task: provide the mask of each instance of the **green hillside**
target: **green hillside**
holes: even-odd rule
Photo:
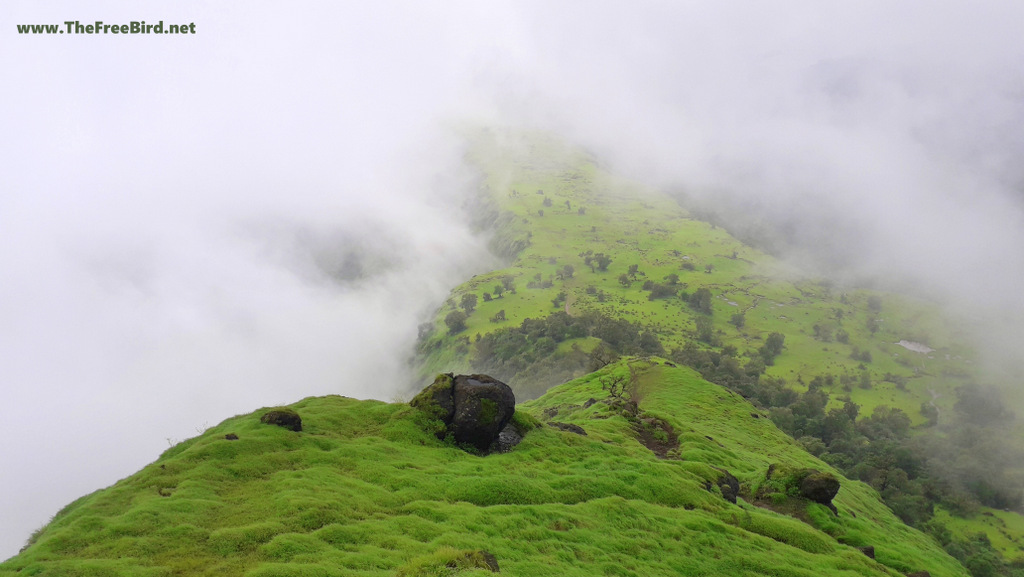
[[[410,405],[336,397],[309,398],[290,406],[302,416],[302,432],[260,423],[266,409],[233,418],[171,449],[144,470],[62,509],[20,555],[0,565],[0,575],[77,575],[428,576],[489,574],[490,554],[506,575],[900,575],[926,571],[931,575],[1022,575],[1024,530],[1019,514],[1002,510],[1020,507],[1020,423],[980,375],[976,356],[955,326],[926,301],[812,279],[690,214],[672,198],[612,175],[593,157],[545,135],[480,130],[468,136],[467,160],[478,169],[480,194],[469,209],[504,264],[459,285],[421,331],[416,360],[423,387],[438,373],[487,373],[510,383],[519,401],[515,423],[525,439],[510,452],[480,456],[434,436],[438,424]],[[802,498],[799,484],[811,474],[840,480],[834,509]],[[738,499],[732,503],[730,479],[738,481]]]
[[[771,505],[803,520],[751,504],[772,464],[779,473],[808,467],[831,472],[734,394],[700,379],[692,370],[634,361],[635,384],[628,389],[639,405],[632,413],[602,388],[602,378],[630,373],[625,361],[560,387],[517,409],[521,428],[552,419],[584,427],[586,437],[545,425],[530,431],[512,452],[479,457],[439,440],[425,430],[425,415],[407,405],[333,397],[306,399],[291,406],[303,419],[302,433],[259,422],[264,411],[235,417],[171,449],[139,473],[68,505],[22,554],[0,565],[0,575],[339,575],[449,575],[474,562],[465,552],[487,551],[495,556],[503,575],[595,575],[892,575],[925,570],[935,577],[968,574],[931,539],[901,524],[866,485],[842,479],[834,516],[825,506],[780,493],[767,496]],[[678,445],[663,460],[638,441],[639,429],[652,422],[678,436]],[[742,482],[739,504],[728,503],[716,484],[722,473],[716,467],[728,470]],[[855,548],[874,545],[876,561]],[[470,567],[461,575],[490,574]]]
[[[704,348],[734,347],[742,361],[758,358],[757,351],[772,332],[785,334],[785,350],[766,371],[798,389],[818,375],[834,374],[836,384],[825,387],[829,392],[848,396],[868,414],[880,404],[903,409],[916,425],[924,422],[922,404],[950,411],[955,400],[954,388],[973,378],[974,351],[955,339],[956,331],[929,305],[906,297],[839,286],[801,275],[754,248],[742,244],[723,229],[695,219],[669,197],[604,172],[594,158],[543,135],[515,136],[491,130],[476,134],[468,156],[481,172],[484,201],[478,209],[495,235],[492,246],[510,257],[509,267],[478,276],[456,288],[446,306],[439,311],[432,334],[421,347],[425,357],[424,376],[453,368],[471,368],[476,337],[562,310],[573,316],[593,311],[639,323],[656,334],[666,351],[694,344]],[[670,274],[679,278],[668,290],[692,295],[704,288],[711,292],[710,314],[702,315],[681,298],[667,295],[651,300],[652,291],[642,288],[647,281],[666,287]],[[446,315],[461,308],[461,298],[470,293],[478,299],[464,331],[452,336],[443,322]],[[560,379],[545,379],[539,388],[505,373],[522,395],[535,396]],[[901,341],[919,343],[933,350],[925,355],[900,346]],[[576,344],[587,352],[595,342],[582,339],[561,344],[564,351]],[[604,271],[597,266],[598,253],[611,259]],[[494,293],[506,278],[516,290]],[[504,311],[504,321],[492,322],[498,311]],[[557,307],[553,302],[562,292],[566,296]],[[734,315],[742,315],[742,325],[737,327]]]
[[[420,358],[424,378],[440,370],[481,371],[506,379],[524,399],[537,396],[552,385],[583,375],[621,354],[659,354],[698,370],[705,378],[736,391],[769,414],[776,423],[816,455],[873,486],[904,521],[967,542],[989,534],[1006,561],[1024,562],[1024,550],[999,544],[1024,542],[1016,522],[994,534],[986,509],[1020,511],[1024,477],[1021,421],[1007,409],[1000,389],[990,385],[960,326],[932,304],[903,295],[874,291],[809,277],[729,235],[725,230],[692,217],[674,198],[609,174],[595,158],[546,135],[485,130],[472,133],[467,159],[479,169],[482,202],[475,209],[484,227],[495,232],[491,247],[508,258],[506,267],[476,277],[458,287],[432,323],[421,327]],[[943,515],[931,523],[936,506],[956,512],[957,522],[945,528]],[[946,543],[964,557],[975,556],[975,548]],[[451,327],[452,314],[465,326]],[[981,548],[990,552],[993,547],[983,538]]]

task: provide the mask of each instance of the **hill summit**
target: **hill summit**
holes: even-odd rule
[[[701,379],[695,372],[656,358],[631,358],[555,388],[539,398],[517,406],[512,421],[523,440],[509,451],[485,455],[438,434],[440,416],[409,405],[356,400],[338,396],[305,399],[286,408],[301,418],[301,431],[262,421],[272,407],[230,419],[168,450],[155,462],[113,486],[81,498],[62,510],[20,555],[0,565],[0,575],[198,575],[303,576],[486,575],[497,569],[507,575],[789,575],[793,576],[929,574],[935,576],[967,575],[961,566],[928,537],[902,524],[866,485],[849,480],[809,454],[738,395]],[[812,474],[839,483],[838,493],[822,504],[800,490]]]

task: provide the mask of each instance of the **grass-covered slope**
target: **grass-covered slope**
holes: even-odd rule
[[[842,479],[834,516],[825,506],[776,494],[771,503],[803,520],[751,505],[771,464],[781,471],[811,467],[827,472],[832,469],[809,455],[765,418],[755,418],[748,402],[686,369],[632,361],[635,378],[615,399],[603,387],[612,376],[628,377],[631,366],[621,362],[556,389],[518,408],[520,425],[552,420],[582,426],[586,437],[547,425],[531,430],[510,453],[476,457],[428,434],[426,416],[410,406],[337,397],[309,398],[290,406],[303,417],[301,433],[259,422],[264,410],[233,418],[173,448],[137,474],[70,504],[16,557],[0,565],[0,575],[140,575],[363,576],[487,574],[479,550],[493,554],[503,574],[529,576],[776,575],[780,576],[891,575],[926,570],[936,577],[967,574],[929,538],[899,523],[867,486]],[[661,459],[637,439],[655,422],[668,446],[676,434],[679,442]],[[725,501],[717,484],[723,473],[726,468],[742,482],[738,505]],[[873,545],[878,560],[871,560],[855,547]]]
[[[955,338],[957,331],[932,306],[898,295],[837,286],[801,275],[712,225],[694,218],[671,197],[607,173],[594,158],[542,134],[522,135],[487,130],[475,134],[467,158],[480,169],[484,212],[490,212],[496,250],[511,257],[508,267],[477,276],[455,289],[422,343],[424,376],[458,367],[469,370],[479,353],[477,337],[563,310],[574,318],[592,311],[629,320],[655,333],[666,351],[692,344],[702,348],[734,347],[741,362],[759,359],[758,350],[773,331],[785,335],[785,347],[766,374],[786,379],[790,387],[803,391],[814,376],[831,375],[835,378],[826,388],[834,397],[848,396],[868,415],[880,404],[902,409],[916,425],[927,421],[921,408],[950,411],[956,399],[953,389],[974,377],[973,351]],[[511,370],[504,375],[522,396],[536,396],[563,375],[555,371],[554,380],[526,378]],[[462,309],[462,299],[470,294],[477,304],[465,322],[465,329],[453,333],[444,322],[445,316]],[[702,289],[710,291],[709,314],[702,313],[675,294],[693,295]],[[651,299],[653,291],[642,288],[647,281],[667,287],[672,275],[678,277],[671,296]],[[560,344],[560,352],[570,353],[573,346],[588,353],[596,339],[572,339]],[[932,352],[922,353],[900,346],[901,341],[926,345]],[[600,253],[611,260],[603,270],[596,257]],[[515,289],[495,291],[505,281]]]
[[[993,455],[1020,455],[1021,421],[1001,415],[964,415],[956,405],[973,383],[987,383],[959,325],[931,304],[896,294],[842,286],[805,276],[708,223],[695,219],[671,197],[609,174],[596,158],[544,135],[485,130],[474,133],[467,157],[480,171],[481,214],[494,234],[494,249],[508,258],[506,267],[477,276],[454,289],[450,299],[421,333],[420,360],[424,378],[442,370],[483,371],[508,380],[522,398],[533,398],[553,385],[589,372],[613,356],[600,349],[610,343],[623,354],[662,354],[699,369],[708,378],[737,390],[771,411],[773,418],[811,450],[875,486],[907,522],[920,524],[930,518],[933,504],[954,505],[962,516],[949,529],[967,540],[974,533],[987,532],[1008,561],[1022,557],[1011,543],[1022,538],[1016,513],[996,532],[990,516],[970,515],[980,502],[1002,509],[1019,493],[1020,459]],[[763,352],[774,334],[784,336],[784,347],[766,363]],[[999,407],[998,397],[973,394],[970,404]],[[815,417],[803,416],[819,397],[828,400]],[[462,326],[451,326],[446,319],[465,314]],[[890,417],[891,432],[874,426]],[[629,327],[613,326],[607,319],[630,323]],[[943,443],[958,450],[933,450]],[[784,388],[808,397],[786,396]],[[984,439],[1000,439],[997,448]]]

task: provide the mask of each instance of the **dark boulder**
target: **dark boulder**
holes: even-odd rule
[[[499,434],[497,440],[492,448],[494,452],[504,453],[509,451],[521,442],[523,437],[519,430],[515,427],[513,423],[508,423]]]
[[[927,571],[919,571],[917,572],[909,573],[908,572],[907,577],[931,577],[931,574]]]
[[[512,418],[515,408],[515,397],[509,386],[487,375],[460,375],[454,378],[453,394],[454,400],[454,413],[450,426],[456,442],[472,445],[481,451],[486,451],[497,438],[500,432]]]
[[[279,408],[268,411],[260,419],[262,423],[274,425],[298,432],[302,430],[302,422],[299,414],[292,409],[284,408]]]
[[[875,551],[874,546],[863,546],[858,548],[863,554],[872,559],[875,559]]]
[[[740,484],[737,478],[728,471],[724,469],[718,469],[721,473],[717,483],[724,499],[736,505],[740,489]]]
[[[237,434],[233,433],[229,433],[225,435],[225,439],[230,441],[231,440],[238,440],[239,438]]]
[[[812,501],[825,505],[831,505],[832,500],[836,495],[840,488],[840,484],[837,478],[830,473],[824,473],[814,470],[808,470],[799,483],[799,488],[801,496]]]
[[[511,387],[487,375],[463,375],[441,374],[411,401],[410,405],[426,412],[443,423],[445,428],[437,434],[442,437],[450,433],[457,443],[471,446],[482,452],[486,452],[494,445],[500,441],[499,437],[511,420],[515,410],[515,399]],[[508,443],[513,440],[510,434],[506,434],[506,446],[511,447]]]
[[[577,425],[568,423],[555,422],[549,421],[548,425],[563,431],[570,432],[579,435],[583,436],[587,436],[586,431],[581,427]]]

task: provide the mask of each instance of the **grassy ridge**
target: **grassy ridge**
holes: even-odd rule
[[[916,425],[925,422],[921,406],[934,404],[941,411],[952,410],[955,388],[975,376],[972,350],[955,339],[956,331],[930,305],[897,295],[834,286],[798,275],[762,252],[745,245],[720,228],[694,219],[670,197],[607,174],[592,158],[540,134],[524,138],[486,131],[476,136],[469,157],[479,168],[490,210],[501,215],[498,245],[522,247],[507,268],[480,275],[456,288],[435,319],[432,335],[422,344],[424,377],[452,367],[470,370],[476,337],[563,309],[575,316],[592,310],[640,323],[656,332],[667,351],[698,340],[697,314],[679,298],[650,299],[643,282],[664,283],[668,274],[680,277],[677,289],[691,293],[704,287],[712,292],[710,323],[717,348],[731,346],[752,358],[770,332],[784,333],[786,349],[767,371],[800,391],[815,375],[834,374],[837,384],[829,390],[837,407],[846,395],[869,415],[878,404],[902,409]],[[450,335],[443,318],[460,307],[462,295],[478,296],[476,309],[467,320],[465,331]],[[505,276],[514,278],[516,291],[488,301],[483,299]],[[585,264],[586,253],[607,255],[612,261],[605,272]],[[924,355],[899,346],[900,340],[926,344],[935,351]],[[636,264],[639,273],[625,285],[618,278]],[[526,288],[538,279],[552,283],[546,288]],[[730,322],[737,313],[745,317],[741,329]],[[574,270],[570,278],[558,277],[567,264]],[[561,292],[567,296],[564,305],[551,303]],[[503,322],[490,321],[500,310],[505,312]],[[584,351],[594,343],[579,342]],[[534,396],[543,391],[523,391]],[[838,379],[847,376],[847,387]]]
[[[472,371],[479,338],[563,310],[576,317],[595,311],[643,324],[657,334],[667,351],[695,343],[702,349],[723,350],[733,346],[744,363],[755,359],[769,333],[785,334],[785,347],[765,375],[785,380],[787,387],[803,393],[815,377],[829,376],[822,390],[831,396],[826,410],[840,409],[847,400],[859,406],[861,416],[872,415],[876,408],[886,406],[901,410],[919,430],[953,416],[958,387],[983,380],[976,363],[976,353],[958,336],[964,333],[934,306],[902,295],[839,286],[806,277],[711,225],[695,219],[669,197],[608,174],[593,157],[544,135],[511,135],[493,130],[475,134],[468,158],[480,168],[483,195],[496,223],[496,243],[511,257],[508,267],[479,276],[458,287],[434,320],[432,334],[421,343],[421,361],[426,375],[451,367]],[[1017,521],[993,530],[990,517],[977,515],[950,525],[956,535],[988,533],[1008,560],[1018,559],[1021,551],[1008,544],[1024,538]],[[711,291],[711,315],[702,315],[678,297],[650,300],[643,282],[666,283],[668,275],[679,275],[678,289],[691,294],[703,288]],[[470,293],[480,301],[461,332],[452,334],[442,321]],[[553,383],[529,372],[524,379],[505,373],[519,393],[534,397]],[[591,337],[558,343],[557,353],[568,356],[575,347],[584,353],[592,350],[599,340]],[[483,297],[508,276],[514,279],[517,290],[486,302]],[[587,265],[585,258],[600,253],[612,260],[605,272]],[[711,324],[710,338],[701,343],[700,321]],[[589,370],[585,363],[576,362],[568,376],[577,376]],[[567,264],[573,268],[572,277],[558,276]],[[620,282],[634,264],[639,274]],[[743,314],[741,327],[733,322],[736,314]],[[530,282],[542,281],[538,288],[526,288]],[[500,310],[505,320],[491,322]],[[551,302],[564,293],[565,301]]]
[[[557,409],[557,420],[585,427],[587,437],[545,426],[532,430],[511,453],[477,457],[442,442],[424,430],[424,416],[408,406],[336,397],[310,398],[290,406],[304,418],[301,434],[259,422],[262,411],[235,417],[171,449],[146,468],[111,487],[79,499],[63,510],[24,553],[0,565],[0,575],[366,575],[446,575],[466,553],[483,549],[495,555],[504,575],[892,575],[924,569],[936,576],[966,575],[962,568],[927,537],[900,524],[866,486],[845,480],[837,498],[838,518],[820,505],[795,500],[807,522],[753,506],[741,498],[737,506],[726,501],[712,481],[720,474],[713,467],[729,468],[750,490],[771,463],[828,470],[765,419],[752,417],[747,402],[681,368],[655,366],[641,374],[639,407],[668,422],[681,434],[678,459],[661,460],[637,440],[633,424],[605,402],[575,407],[590,398],[607,399],[600,378],[628,370],[624,362],[556,389],[518,409],[541,420]],[[877,563],[853,548],[870,544],[876,546]],[[490,574],[468,567],[463,575]]]
[[[262,411],[233,418],[169,450],[136,475],[70,504],[19,556],[0,565],[0,575],[484,575],[482,549],[495,555],[503,573],[515,575],[896,575],[925,569],[935,576],[968,574],[933,539],[902,524],[869,486],[845,479],[776,427],[766,415],[726,388],[710,384],[691,370],[632,358],[551,389],[522,379],[512,383],[533,399],[520,405],[520,413],[585,428],[586,437],[546,426],[533,430],[512,453],[477,458],[434,438],[423,415],[406,405],[332,397],[306,399],[291,406],[304,417],[301,434],[258,422]],[[785,333],[785,348],[766,371],[801,392],[815,375],[832,374],[832,404],[846,394],[867,413],[880,404],[902,408],[919,424],[924,402],[951,412],[955,387],[972,378],[971,353],[927,305],[895,296],[831,286],[798,275],[711,225],[693,219],[673,201],[606,174],[590,157],[538,135],[522,141],[487,131],[477,138],[470,155],[481,170],[486,197],[481,210],[496,230],[492,245],[511,260],[507,268],[475,277],[454,290],[420,347],[424,372],[471,371],[479,338],[561,311],[574,319],[598,313],[648,327],[669,351],[698,341],[706,349],[736,348],[738,356],[754,361],[771,332]],[[764,492],[780,481],[767,479],[773,465],[783,472],[814,468],[840,476],[843,487],[834,501],[838,514],[784,492]],[[650,300],[643,282],[665,283],[675,273],[682,291],[711,290],[710,316],[679,298]],[[585,356],[601,342],[591,335],[554,343],[557,354]],[[467,294],[478,298],[461,331],[450,332],[444,320]],[[722,468],[739,479],[741,499],[733,505],[721,493]],[[915,353],[894,343],[904,339],[930,345],[933,353]],[[605,272],[584,261],[598,252],[612,259]],[[629,384],[614,394],[607,385],[616,378]],[[856,548],[874,546],[876,561]],[[742,312],[742,327],[729,321]],[[503,290],[509,276],[516,290]]]

